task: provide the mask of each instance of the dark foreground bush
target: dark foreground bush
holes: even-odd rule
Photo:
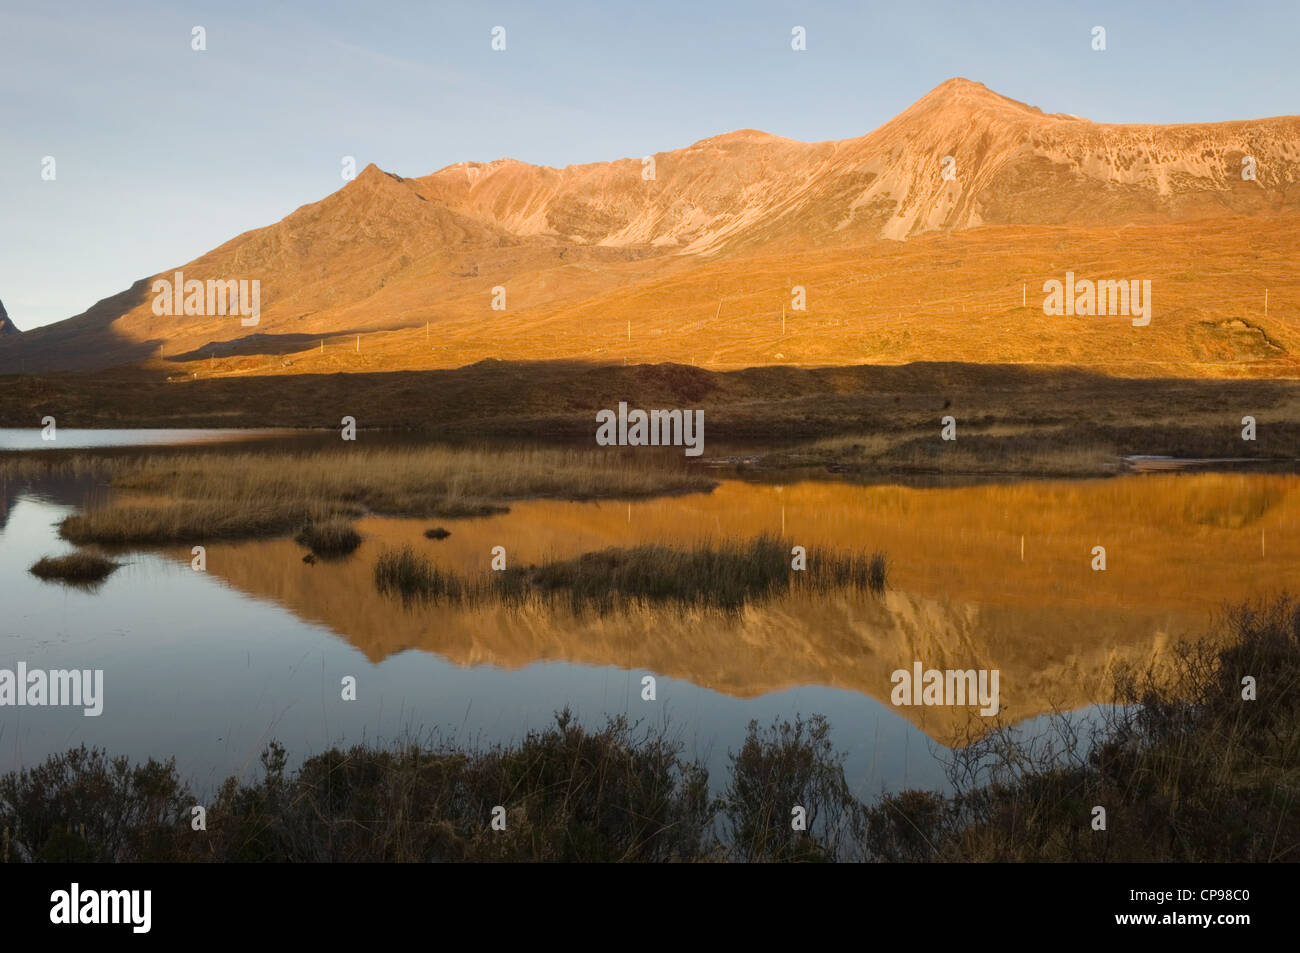
[[[250,782],[228,779],[213,798],[198,802],[168,762],[136,766],[81,748],[53,757],[36,769],[8,774],[0,782],[0,856],[9,861],[123,861],[146,860],[283,861],[683,861],[704,859],[715,849],[706,770],[684,759],[663,732],[636,733],[623,718],[612,719],[602,730],[586,731],[563,712],[548,730],[530,733],[519,744],[469,752],[452,746],[334,749],[307,760],[295,773],[286,772],[286,752],[274,742],[263,754],[261,778]],[[191,830],[191,806],[206,806],[206,831]],[[503,831],[493,828],[495,808],[502,807]]]
[[[1300,861],[1300,605],[1284,597],[1229,611],[1218,640],[1180,644],[1162,666],[1144,671],[1123,670],[1116,676],[1115,704],[1088,744],[1077,746],[1062,736],[1054,754],[1036,753],[1009,731],[995,733],[957,753],[952,766],[959,792],[949,799],[914,790],[885,799],[868,813],[868,853],[889,860],[1192,861]],[[1105,830],[1094,830],[1094,808],[1105,809]],[[1245,699],[1247,678],[1254,680],[1255,700]]]
[[[952,754],[953,795],[906,790],[865,806],[848,787],[824,717],[750,728],[719,798],[710,799],[707,772],[661,730],[638,733],[620,718],[593,732],[560,713],[554,725],[515,744],[476,751],[450,746],[332,749],[289,773],[285,751],[274,743],[265,751],[260,779],[227,781],[213,797],[197,802],[170,762],[135,765],[81,747],[0,779],[0,859],[11,861],[136,860],[286,861],[564,860],[569,861],[829,860],[1280,861],[1300,859],[1300,606],[1284,598],[1231,612],[1221,640],[1184,645],[1160,670],[1119,673],[1113,712],[1088,744],[1079,745],[1064,726],[1060,745],[1043,748],[1000,730]],[[206,805],[207,831],[191,830],[191,807]],[[1106,829],[1093,829],[1096,806],[1106,809]],[[1245,678],[1254,678],[1256,700],[1243,699]],[[504,831],[492,827],[497,807],[504,808]]]
[[[0,777],[0,859],[9,861],[92,862],[160,860],[182,856],[193,849],[188,824],[192,799],[177,777],[173,761],[160,763],[151,759],[144,764],[132,766],[126,757],[109,759],[103,752],[80,747],[51,757],[35,768]]]

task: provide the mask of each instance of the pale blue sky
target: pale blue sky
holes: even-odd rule
[[[802,140],[839,139],[866,134],[947,78],[961,75],[1044,109],[1115,122],[1214,121],[1300,113],[1300,2],[949,2],[615,2],[280,2],[229,0],[208,3],[78,0],[26,5],[7,0],[0,23],[0,299],[22,329],[68,317],[145,276],[185,262],[246,230],[266,225],[340,187],[341,156],[413,177],[455,162],[510,157],[550,165],[607,160],[671,149],[732,129],[751,127]],[[1106,26],[1109,49],[1097,54],[1089,45],[1092,26]],[[507,51],[492,52],[490,32],[497,24],[507,28]],[[57,181],[41,181],[41,159],[49,154],[57,161]],[[789,49],[794,25],[807,28],[808,51]],[[191,28],[207,28],[207,52],[191,51]]]

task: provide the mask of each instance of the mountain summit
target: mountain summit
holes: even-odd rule
[[[457,163],[423,177],[403,178],[370,165],[338,191],[270,226],[242,234],[197,259],[137,283],[75,318],[21,336],[29,367],[90,368],[159,358],[181,363],[244,354],[271,360],[340,337],[424,329],[430,346],[401,359],[402,367],[502,356],[532,340],[529,356],[609,359],[640,319],[662,329],[634,357],[643,360],[750,360],[978,359],[1019,353],[1014,344],[966,349],[931,332],[850,344],[855,338],[820,340],[815,348],[776,344],[725,348],[720,323],[782,310],[768,286],[789,288],[810,280],[798,255],[819,252],[816,267],[884,275],[918,241],[1008,226],[1025,249],[998,265],[999,301],[1028,299],[1015,275],[1050,240],[1034,229],[1166,229],[1200,223],[1246,221],[1293,236],[1300,207],[1300,117],[1179,125],[1115,125],[1040,110],[958,77],[946,81],[879,128],[851,140],[805,143],[746,128],[648,157],[552,168],[509,159]],[[863,279],[840,275],[837,296],[818,299],[846,320],[887,313],[904,323],[929,301],[955,309],[953,295],[938,293],[953,262],[943,258],[910,264],[917,289],[895,281],[868,294]],[[256,329],[224,316],[155,316],[151,284],[180,270],[187,280],[259,280],[262,316]],[[1287,331],[1248,333],[1257,353],[1276,356]],[[1176,363],[1188,356],[1185,333],[1151,358]],[[1227,360],[1234,349],[1213,340],[1194,353]],[[760,293],[764,304],[728,309],[718,297],[746,300]],[[1042,267],[1063,273],[1073,262],[1048,256]],[[12,365],[13,345],[0,345],[0,370]],[[1170,258],[1168,243],[1152,237],[1152,254]],[[1180,307],[1185,321],[1201,306],[1188,299]]]
[[[6,311],[2,302],[0,302],[0,336],[7,336],[18,335],[20,332],[18,328],[14,326]]]

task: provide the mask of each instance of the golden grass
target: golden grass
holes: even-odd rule
[[[399,516],[456,518],[505,512],[506,501],[538,497],[570,499],[631,498],[713,489],[714,480],[649,464],[644,459],[600,452],[551,449],[496,451],[423,447],[408,449],[346,449],[300,453],[171,454],[105,458],[96,464],[116,489],[162,497],[158,499],[120,498],[65,520],[61,533],[71,541],[126,545],[256,537],[288,533],[306,524],[353,518],[367,512]],[[85,461],[69,461],[69,467],[90,467]]]

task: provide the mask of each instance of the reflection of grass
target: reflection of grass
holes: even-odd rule
[[[355,517],[366,511],[398,516],[461,518],[505,512],[507,500],[542,497],[570,499],[629,498],[711,489],[715,484],[708,477],[664,468],[619,455],[561,450],[478,451],[427,447],[403,450],[339,450],[308,453],[175,454],[98,458],[91,466],[110,478],[115,488],[165,497],[160,501],[119,500],[67,519],[62,534],[72,541],[120,544],[181,543],[213,538],[242,538],[284,534],[305,524]]]
[[[548,600],[565,596],[576,613],[592,608],[605,613],[627,603],[674,603],[683,606],[737,611],[748,603],[768,599],[792,587],[813,590],[848,589],[878,593],[885,587],[886,561],[883,554],[812,551],[807,556],[807,569],[793,570],[791,545],[767,534],[749,539],[684,549],[658,545],[606,549],[536,566],[492,572],[478,581],[467,581],[436,569],[428,559],[408,547],[382,554],[375,568],[376,588],[408,599],[434,602],[487,601],[514,603],[531,596]]]
[[[83,551],[78,551],[67,555],[58,557],[44,557],[30,568],[31,573],[44,580],[56,580],[84,586],[100,583],[118,568],[119,564],[96,554]]]

